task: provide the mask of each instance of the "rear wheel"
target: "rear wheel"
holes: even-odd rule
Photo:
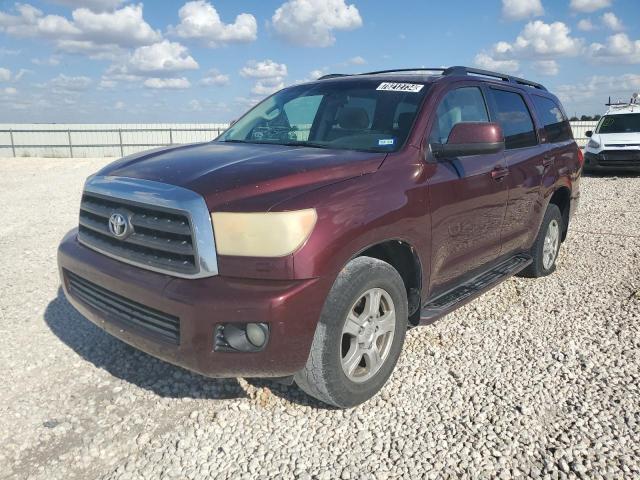
[[[402,348],[408,322],[407,299],[404,283],[396,270],[385,262],[369,257],[359,257],[348,263],[336,280],[325,303],[314,338],[309,358],[304,369],[295,376],[296,383],[308,394],[328,404],[342,408],[347,408],[360,404],[375,395],[388,379],[396,363]]]
[[[547,209],[539,232],[531,251],[534,262],[522,272],[522,276],[536,278],[546,276],[552,273],[556,268],[556,263],[564,229],[564,224],[560,210],[555,204],[550,204]]]

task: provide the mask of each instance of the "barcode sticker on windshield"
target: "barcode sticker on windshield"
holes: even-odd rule
[[[382,91],[386,91],[407,92],[416,93],[421,91],[424,85],[420,84],[404,83],[384,82],[377,87],[377,90]]]

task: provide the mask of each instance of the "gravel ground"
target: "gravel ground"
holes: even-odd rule
[[[1,159],[0,170],[2,180],[0,226],[0,377],[0,477],[44,479],[101,478],[317,478],[322,479],[474,477],[611,478],[640,478],[640,177],[588,177],[583,179],[581,208],[560,255],[558,272],[541,280],[512,279],[434,325],[410,331],[397,369],[381,394],[365,405],[348,411],[327,410],[295,389],[261,381],[207,379],[149,357],[105,334],[76,313],[61,295],[55,260],[56,245],[65,232],[75,225],[82,181],[106,160]]]

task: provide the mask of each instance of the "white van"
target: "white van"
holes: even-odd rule
[[[602,170],[635,171],[640,172],[640,96],[636,92],[629,103],[607,103],[609,109],[597,124],[595,131],[587,131],[586,136],[590,138],[585,151],[585,170],[597,171]]]

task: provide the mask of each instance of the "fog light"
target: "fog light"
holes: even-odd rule
[[[265,323],[248,323],[244,324],[238,323],[229,323],[227,324],[221,324],[216,327],[214,338],[214,350],[224,352],[254,352],[262,350],[267,345],[269,334],[269,326]]]
[[[246,327],[247,336],[249,340],[255,347],[259,348],[263,347],[266,341],[267,335],[267,328],[265,324],[261,323],[249,323]]]

